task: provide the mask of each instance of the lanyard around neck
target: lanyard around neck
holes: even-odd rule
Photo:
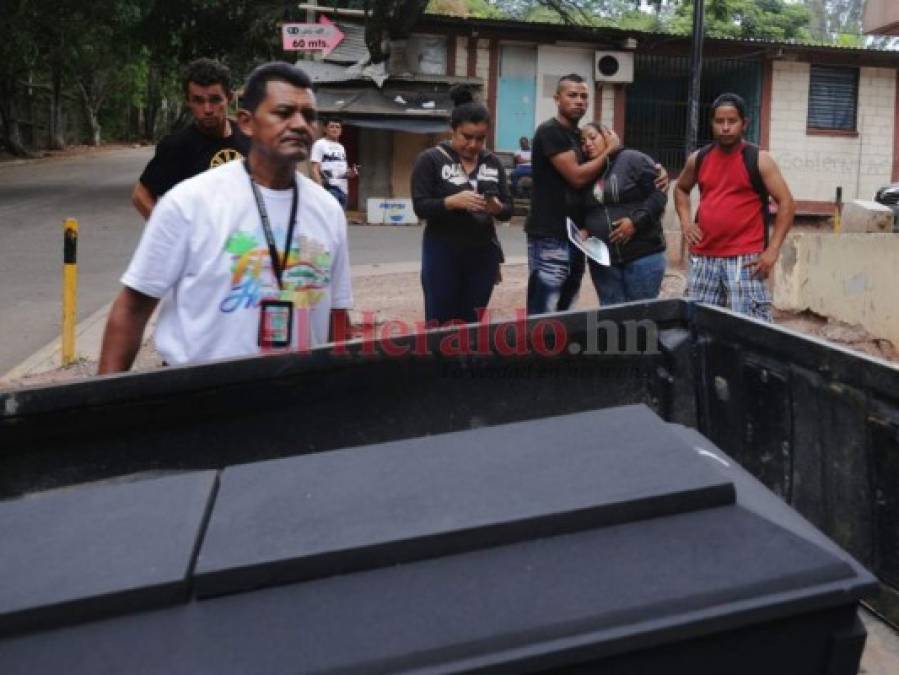
[[[290,214],[287,226],[287,233],[284,248],[283,260],[279,255],[271,226],[259,186],[253,180],[248,161],[244,160],[244,166],[247,172],[268,247],[273,272],[280,290],[283,290],[282,277],[288,261],[290,246],[292,242],[298,206],[298,185],[294,176],[291,184],[292,192],[292,201]]]

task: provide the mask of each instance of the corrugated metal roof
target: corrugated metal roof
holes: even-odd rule
[[[529,33],[537,33],[544,31],[551,33],[563,32],[568,35],[567,39],[592,38],[622,39],[630,36],[638,40],[669,39],[689,40],[691,36],[683,33],[642,31],[611,26],[570,25],[556,22],[534,22],[503,19],[486,19],[470,17],[463,18],[429,13],[424,16],[422,21],[451,26],[458,26],[469,31],[476,31],[480,28],[511,28]],[[862,47],[835,44],[828,42],[808,40],[775,40],[759,38],[729,37],[716,37],[706,36],[708,42],[721,42],[772,47],[789,47],[801,49],[816,49],[835,50],[841,53],[894,54],[899,55],[899,50],[882,47]]]
[[[317,92],[319,110],[324,113],[343,114],[447,119],[453,106],[447,91],[426,91],[395,87],[389,85],[382,90],[370,85],[368,86],[328,90],[321,90]]]
[[[347,82],[363,79],[359,74],[348,71],[347,67],[343,65],[324,61],[313,61],[304,60],[297,61],[296,65],[306,72],[312,80],[314,84]]]
[[[381,85],[386,81],[393,83],[398,82],[410,82],[420,84],[436,84],[448,86],[454,84],[465,84],[476,87],[483,87],[484,83],[482,79],[457,76],[438,75],[415,73],[407,73],[396,75],[388,75],[383,68],[378,72],[384,77],[374,77],[370,70],[349,67],[342,64],[331,63],[327,61],[300,60],[295,63],[307,73],[315,85],[337,84],[356,81],[374,81]]]
[[[857,52],[894,53],[898,50],[885,47],[860,47],[852,45],[843,45],[830,42],[810,40],[773,40],[761,38],[731,37],[708,37],[707,39],[729,42],[748,43],[773,46],[786,46],[816,48],[834,49],[842,51]],[[690,35],[671,33],[648,33],[652,35],[669,35],[686,38]]]
[[[337,20],[336,24],[345,37],[335,50],[326,57],[326,61],[338,63],[356,63],[368,59],[369,53],[365,43],[364,27],[362,24],[352,23],[345,20]]]

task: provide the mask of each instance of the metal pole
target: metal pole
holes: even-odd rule
[[[688,96],[687,119],[686,153],[687,157],[696,149],[698,141],[699,121],[699,110],[703,54],[704,24],[704,0],[694,0],[693,25],[693,35],[691,61],[691,76]]]
[[[61,354],[63,367],[68,366],[75,361],[75,334],[77,303],[77,256],[78,222],[74,219],[67,219],[64,224],[63,299],[62,338]]]
[[[836,194],[834,207],[833,226],[833,232],[839,234],[841,231],[841,218],[842,196],[842,186],[838,186],[836,189]]]

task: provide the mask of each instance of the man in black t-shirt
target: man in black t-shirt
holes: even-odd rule
[[[532,171],[533,181],[530,212],[525,227],[527,235],[529,272],[527,306],[529,315],[567,310],[577,295],[584,269],[584,257],[568,240],[565,221],[570,217],[577,225],[581,224],[579,191],[597,179],[608,157],[618,144],[617,136],[611,135],[602,154],[584,163],[577,124],[586,112],[589,99],[588,87],[583,78],[574,73],[560,77],[554,97],[558,114],[538,127],[532,145]]]
[[[154,156],[145,168],[133,190],[132,203],[145,219],[149,216],[158,199],[173,186],[208,169],[232,160],[244,158],[249,151],[250,141],[226,115],[228,103],[233,99],[229,69],[219,62],[208,59],[198,59],[187,66],[184,77],[185,102],[195,118],[191,125],[162,139],[158,145]]]

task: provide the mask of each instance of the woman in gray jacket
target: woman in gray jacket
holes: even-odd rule
[[[666,267],[665,241],[661,226],[661,219],[667,200],[666,194],[655,186],[658,170],[655,161],[641,152],[620,146],[610,155],[608,164],[595,183],[586,190],[584,196],[584,229],[580,234],[601,238],[610,248],[611,265],[603,266],[589,259],[591,277],[602,305],[657,298]],[[583,147],[588,159],[600,155],[613,132],[594,123],[588,123],[582,130]]]

